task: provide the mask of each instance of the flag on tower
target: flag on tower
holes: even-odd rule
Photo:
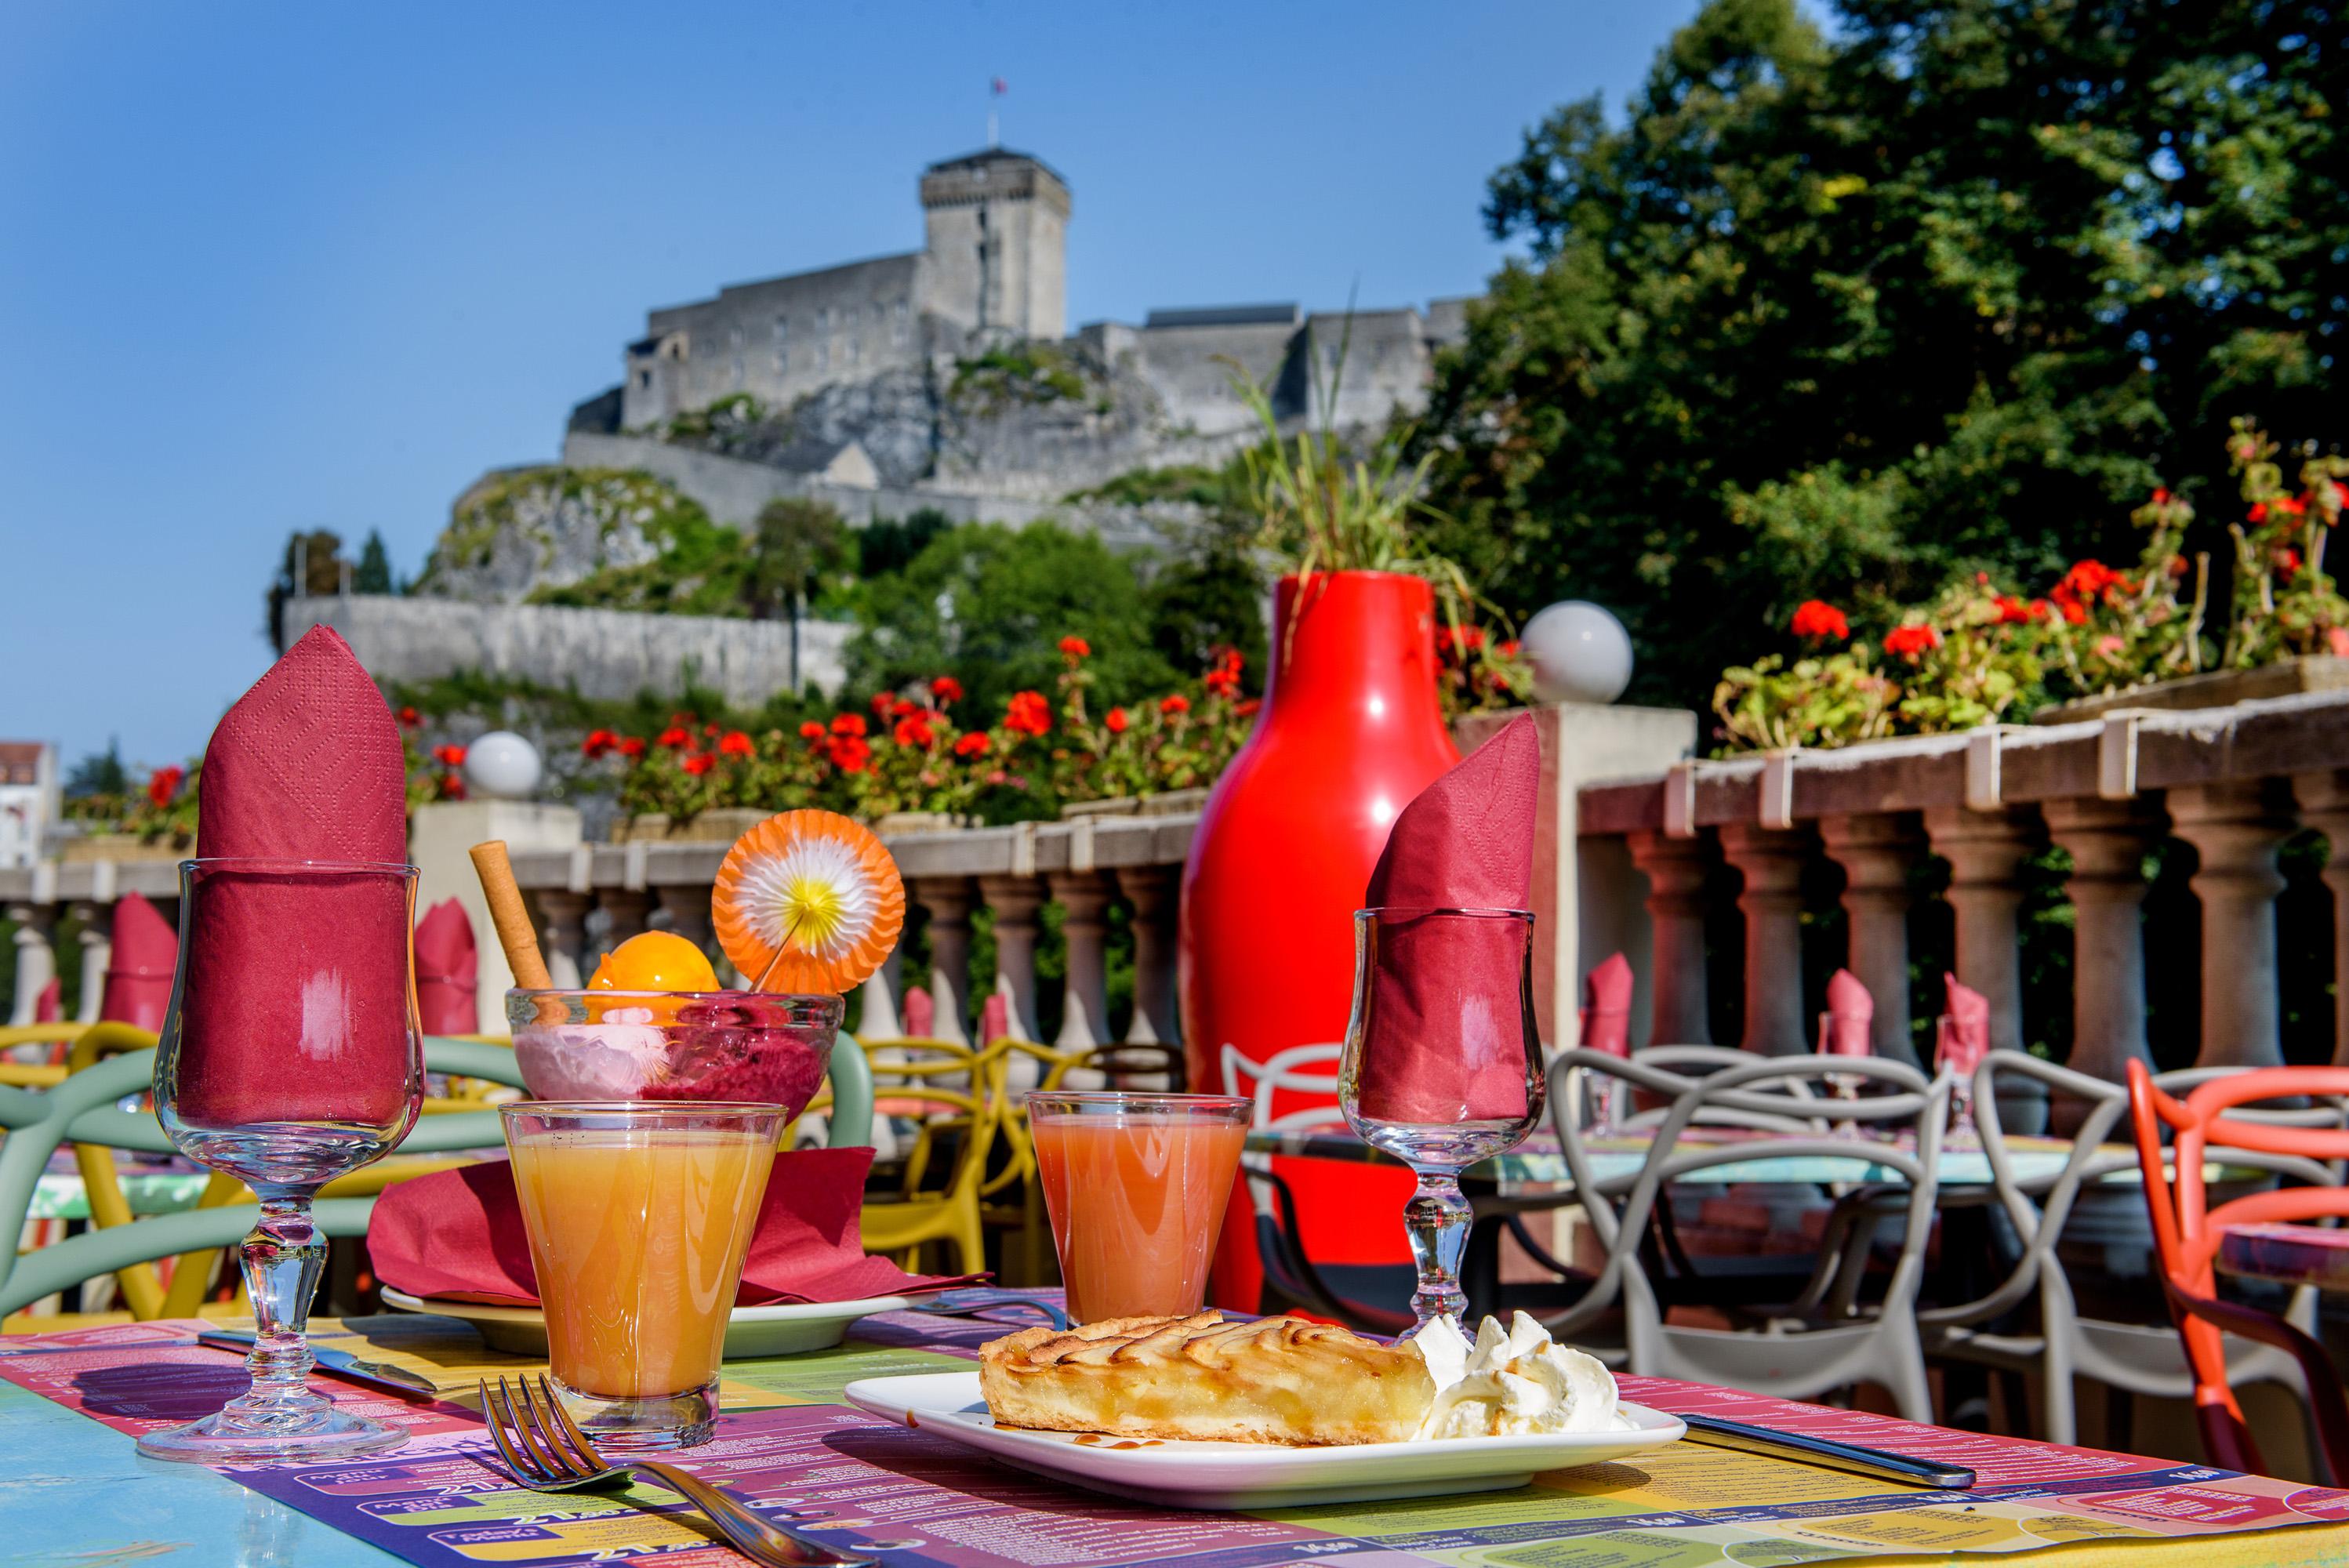
[[[1003,97],[1008,91],[1008,84],[1005,79],[999,77],[996,77],[991,79],[991,92],[994,97]]]

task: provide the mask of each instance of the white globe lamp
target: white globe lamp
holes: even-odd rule
[[[516,733],[502,730],[485,733],[468,745],[462,769],[469,797],[522,800],[533,797],[543,775],[541,756],[530,741]]]
[[[1537,695],[1543,702],[1603,705],[1615,701],[1628,686],[1633,668],[1633,647],[1625,627],[1614,614],[1598,604],[1579,600],[1552,603],[1536,614],[1526,624],[1520,639],[1522,649],[1532,664]]]

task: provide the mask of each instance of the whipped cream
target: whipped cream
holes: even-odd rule
[[[1473,1346],[1451,1319],[1435,1318],[1407,1342],[1417,1347],[1437,1387],[1436,1396],[1414,1437],[1421,1439],[1627,1429],[1630,1424],[1619,1412],[1619,1391],[1610,1371],[1593,1356],[1556,1343],[1538,1322],[1520,1310],[1505,1331],[1494,1316],[1485,1317]]]

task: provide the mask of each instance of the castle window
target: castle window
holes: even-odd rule
[[[896,346],[904,346],[907,340],[908,325],[908,306],[905,301],[900,300],[895,303],[894,313],[893,341]]]
[[[774,353],[774,369],[776,374],[780,376],[787,373],[789,368],[789,356],[788,351],[779,348]]]
[[[734,382],[739,387],[746,378],[746,364],[743,356],[738,353],[732,358],[732,374]]]
[[[829,330],[830,323],[830,307],[819,307],[816,313],[816,329],[820,334]]]
[[[773,342],[779,350],[788,343],[788,315],[779,314],[773,319]]]
[[[640,370],[637,375],[638,386],[640,389],[650,389],[652,380],[649,370]]]

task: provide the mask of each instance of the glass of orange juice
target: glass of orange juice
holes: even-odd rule
[[[717,1380],[726,1331],[786,1113],[776,1105],[711,1102],[521,1102],[500,1107],[546,1326],[553,1380],[574,1418],[601,1445],[629,1452],[680,1448],[709,1441],[717,1410]]]
[[[1185,1315],[1201,1309],[1212,1258],[1250,1120],[1251,1101],[1241,1098],[1181,1094],[1038,1092],[1027,1097],[1032,1139],[1072,1322],[1083,1324],[1122,1315]]]

